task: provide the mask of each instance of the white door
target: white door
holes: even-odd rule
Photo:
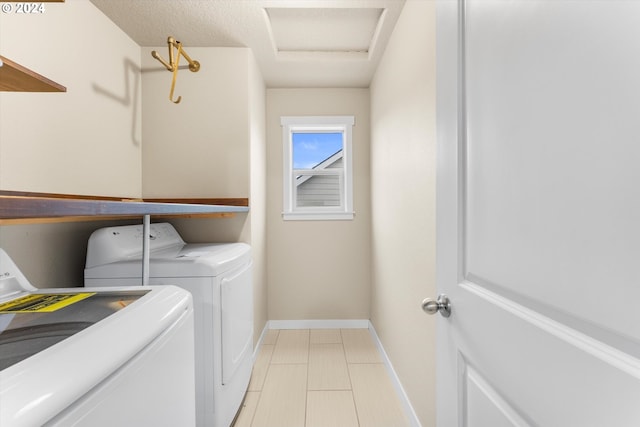
[[[518,425],[574,427],[640,426],[640,0],[441,0],[438,5],[437,25],[438,47],[438,288],[451,298],[452,316],[437,317],[438,327],[438,425],[493,427]]]

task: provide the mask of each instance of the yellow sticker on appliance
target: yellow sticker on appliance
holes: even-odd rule
[[[85,292],[83,293],[42,294],[33,294],[17,298],[8,302],[0,304],[0,313],[40,313],[53,312],[87,298],[95,294],[95,292],[91,293]]]

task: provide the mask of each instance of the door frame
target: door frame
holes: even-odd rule
[[[458,426],[463,418],[458,400],[463,398],[457,387],[458,378],[462,373],[457,373],[455,381],[451,381],[450,373],[457,371],[459,354],[449,354],[456,347],[449,342],[453,339],[449,325],[456,322],[456,299],[447,283],[459,283],[462,279],[464,258],[462,253],[464,234],[464,173],[466,140],[465,135],[464,28],[464,0],[438,0],[436,7],[436,78],[437,82],[436,109],[437,166],[436,179],[436,286],[439,294],[447,292],[452,301],[452,316],[448,318],[438,316],[436,331],[436,425],[441,426]]]

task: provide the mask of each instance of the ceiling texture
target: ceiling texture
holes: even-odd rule
[[[252,50],[268,87],[368,87],[373,75],[404,4],[404,0],[146,0],[91,0],[91,2],[142,47],[166,47],[167,37],[172,36],[182,43],[188,54],[190,47],[248,47]]]

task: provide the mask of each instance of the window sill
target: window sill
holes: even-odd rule
[[[331,220],[353,220],[355,213],[351,212],[287,212],[282,213],[283,220],[287,221],[290,220],[312,220],[316,221]]]

